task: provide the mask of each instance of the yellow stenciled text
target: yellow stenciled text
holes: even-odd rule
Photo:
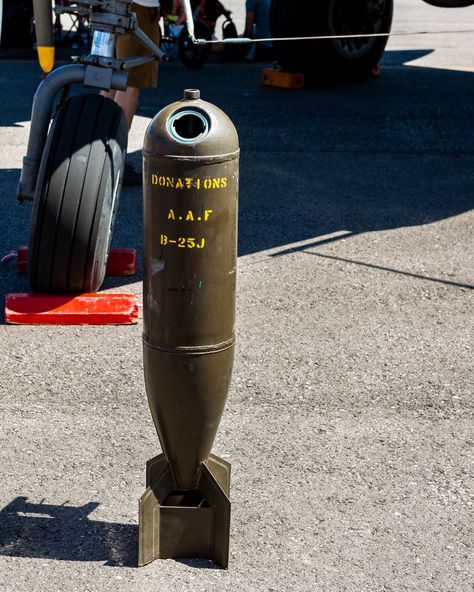
[[[151,184],[166,189],[177,189],[181,190],[188,189],[208,190],[225,189],[227,186],[227,177],[216,177],[201,179],[202,178],[179,177],[160,175],[156,173],[151,173]]]
[[[173,246],[178,248],[199,249],[204,249],[206,242],[204,237],[199,239],[192,237],[178,237],[174,239],[170,238],[168,235],[162,234],[160,236],[160,246]]]
[[[191,210],[187,210],[186,214],[177,214],[174,209],[170,208],[167,216],[167,220],[192,221],[204,221],[204,222],[208,221],[210,217],[214,210],[210,209],[207,209],[202,212],[202,214],[196,214]]]

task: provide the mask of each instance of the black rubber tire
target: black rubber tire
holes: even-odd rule
[[[385,33],[390,31],[393,11],[393,0],[313,0],[305,2],[294,2],[290,0],[272,0],[270,15],[270,24],[273,37],[302,37],[324,35],[376,33]],[[371,75],[381,59],[388,37],[352,40],[333,40],[273,42],[277,58],[286,70],[303,72],[315,79],[332,79],[342,82],[366,77]]]
[[[28,269],[30,286],[33,291],[63,293],[96,292],[103,282],[122,182],[128,135],[127,124],[123,110],[112,100],[93,94],[81,94],[68,99],[59,110],[51,126],[40,167],[31,218],[28,255]]]
[[[436,7],[447,8],[461,8],[470,6],[474,4],[474,0],[423,0],[428,4],[432,5]]]
[[[210,52],[210,45],[197,45],[192,42],[188,34],[186,26],[184,27],[180,35],[178,42],[178,50],[179,56],[184,65],[191,69],[196,69],[202,66],[208,59]],[[196,20],[194,23],[195,34],[195,38],[209,40],[211,39],[211,32],[205,23]]]

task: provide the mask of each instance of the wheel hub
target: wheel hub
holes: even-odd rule
[[[328,17],[329,35],[352,35],[382,33],[383,19],[386,9],[386,0],[331,0]],[[333,40],[334,45],[338,52],[346,58],[359,58],[370,50],[379,38],[373,37],[351,38]]]

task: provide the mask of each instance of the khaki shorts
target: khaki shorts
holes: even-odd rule
[[[147,7],[134,3],[131,8],[136,14],[139,26],[158,46],[160,42],[159,9]],[[128,86],[141,88],[157,86],[157,77],[158,65],[157,61],[153,61],[146,64],[129,69]],[[116,47],[116,58],[123,58],[135,56],[150,55],[151,51],[148,49],[132,34],[128,34],[118,35]]]

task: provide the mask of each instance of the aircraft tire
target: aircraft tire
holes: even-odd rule
[[[123,177],[128,133],[124,112],[114,101],[95,94],[81,94],[69,98],[59,110],[51,126],[41,162],[34,199],[30,228],[28,255],[28,269],[30,286],[33,291],[63,293],[96,292],[103,282]]]
[[[287,0],[272,0],[270,15],[272,37],[299,37],[369,33],[385,33],[390,31],[393,9],[393,0],[379,0],[374,10],[374,0],[316,0],[304,4],[304,12],[301,4]],[[303,72],[315,80],[323,80],[330,79],[341,82],[349,81],[371,76],[382,56],[388,37],[378,37],[347,40],[291,41],[274,42],[276,55],[285,70]]]

